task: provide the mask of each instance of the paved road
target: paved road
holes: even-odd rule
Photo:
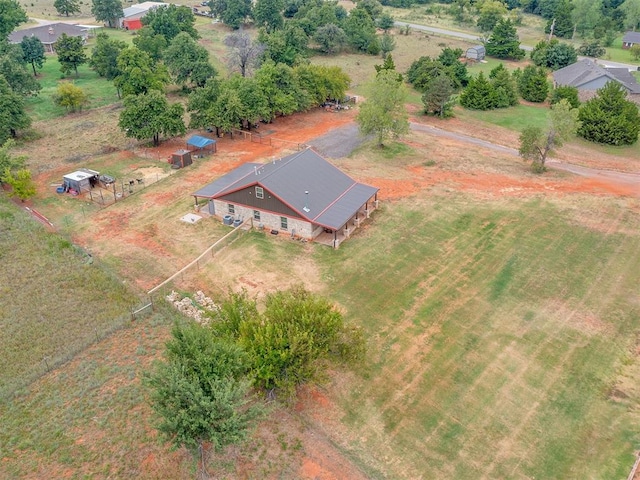
[[[408,25],[413,29],[434,33],[440,35],[449,36],[475,41],[481,44],[480,34],[473,34],[434,27],[397,21],[395,23],[396,26],[404,26]],[[598,59],[597,61],[600,65],[605,66],[619,68],[626,68],[630,70],[635,71],[640,69],[637,65],[609,61],[609,60]],[[526,45],[521,45],[521,48],[527,51],[532,51],[533,47]],[[578,56],[578,59],[588,58],[586,57]]]

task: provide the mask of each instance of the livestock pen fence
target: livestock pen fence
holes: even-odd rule
[[[104,208],[123,200],[128,197],[135,194],[175,173],[175,170],[169,170],[167,173],[152,175],[117,180],[107,185],[101,184],[94,188],[83,189],[80,193],[88,200]]]
[[[248,140],[253,143],[257,143],[270,146],[276,148],[285,148],[294,149],[298,151],[308,148],[308,145],[304,143],[281,139],[266,134],[233,128],[231,132],[232,139],[235,136],[244,140]]]
[[[229,232],[206,249],[196,258],[175,273],[159,284],[148,291],[150,300],[149,304],[153,305],[154,298],[161,293],[166,293],[170,288],[173,283],[177,280],[184,280],[185,275],[198,270],[211,259],[220,251],[234,242],[253,227],[253,220],[250,218],[244,220],[239,226],[235,227]]]

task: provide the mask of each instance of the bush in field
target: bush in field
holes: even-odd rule
[[[288,398],[294,395],[296,387],[307,382],[319,379],[329,362],[340,362],[351,365],[361,360],[364,354],[364,342],[361,331],[345,323],[343,317],[328,300],[311,293],[299,286],[288,290],[275,292],[267,296],[264,313],[259,313],[255,301],[248,299],[246,294],[234,294],[225,302],[221,302],[220,309],[211,314],[213,318],[211,325],[216,338],[230,338],[235,340],[248,355],[251,374],[255,385],[271,394],[277,392]]]
[[[79,87],[70,82],[63,82],[58,85],[56,92],[53,96],[54,103],[59,106],[63,107],[68,111],[73,112],[81,110],[84,105],[88,102],[88,98],[85,92]]]

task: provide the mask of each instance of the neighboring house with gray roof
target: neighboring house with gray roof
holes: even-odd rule
[[[357,182],[309,148],[266,164],[254,163],[244,164],[194,193],[197,209],[199,199],[206,199],[209,213],[225,219],[227,224],[232,219],[252,219],[254,225],[270,230],[273,234],[284,233],[296,238],[314,240],[331,245],[335,248],[355,230],[378,207],[377,188]]]
[[[9,36],[9,42],[13,44],[17,44],[21,43],[24,37],[37,37],[43,44],[47,53],[54,53],[54,43],[61,37],[63,33],[71,37],[81,37],[85,43],[89,34],[89,28],[63,23],[53,23],[14,31]]]
[[[630,94],[635,95],[640,94],[640,85],[626,68],[617,68],[603,67],[595,63],[595,61],[590,59],[584,59],[553,72],[554,86],[574,86],[580,91],[589,91],[594,92],[604,86],[607,82],[612,81],[620,83],[626,90]]]
[[[631,48],[634,44],[640,44],[640,32],[629,31],[628,30],[623,37],[622,42],[622,47],[623,49],[627,49]]]

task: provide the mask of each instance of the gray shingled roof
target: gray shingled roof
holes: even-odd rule
[[[626,43],[640,43],[640,32],[627,31],[623,37],[622,41]]]
[[[619,82],[632,93],[640,93],[640,86],[632,75],[629,74],[628,70],[619,68],[604,68],[589,59],[584,59],[558,70],[553,73],[554,82],[558,85],[564,85],[573,86],[577,88],[599,78],[604,77]]]
[[[295,211],[302,217],[313,223],[335,229],[340,228],[380,189],[359,183],[351,178],[311,149],[307,149],[303,151],[266,164],[245,164],[193,194],[197,197],[216,198],[254,185],[261,186]]]
[[[51,44],[56,42],[63,33],[65,33],[69,36],[87,36],[87,30],[86,28],[74,25],[62,23],[53,23],[14,31],[9,36],[9,43],[20,43],[25,36],[29,37],[33,36],[38,38],[44,44]]]

